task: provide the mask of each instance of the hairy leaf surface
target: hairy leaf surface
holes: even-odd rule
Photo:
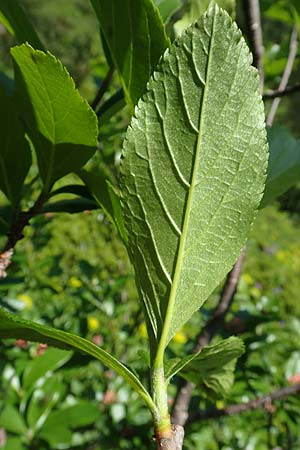
[[[138,288],[145,310],[149,335],[165,345],[209,296],[233,265],[244,244],[263,193],[268,154],[262,101],[258,91],[258,72],[251,66],[252,58],[241,34],[226,12],[214,7],[184,33],[165,54],[149,83],[147,93],[139,103],[125,139],[121,169],[121,186],[125,219],[129,240],[130,255],[135,267]]]
[[[20,5],[18,0],[0,0],[0,20],[7,29],[16,39],[18,43],[29,42],[33,47],[37,49],[44,50],[44,47],[31,23],[25,13],[23,9]]]
[[[80,95],[67,71],[53,55],[34,49],[26,43],[11,50],[14,62],[16,81],[16,98],[19,103],[24,120],[28,128],[28,132],[33,142],[37,155],[39,169],[46,191],[50,190],[54,182],[65,175],[82,167],[96,150],[98,130],[96,116],[85,100]]]
[[[28,142],[25,137],[25,133],[24,128],[18,116],[15,108],[12,99],[6,95],[4,91],[0,87],[0,188],[11,202],[17,201],[21,191],[23,184],[31,163],[31,154]]]
[[[113,62],[119,74],[124,92],[126,100],[132,110],[140,97],[146,91],[146,84],[161,55],[169,45],[169,41],[166,35],[163,23],[158,10],[151,0],[90,0],[93,6],[97,15],[103,34],[110,51]]]
[[[76,335],[23,319],[16,315],[8,313],[4,309],[0,308],[0,338],[20,338],[32,341],[42,342],[62,349],[79,351],[94,357],[100,361],[105,365],[113,369],[121,376],[135,389],[152,410],[153,406],[151,398],[146,390],[137,377],[125,366],[122,363],[98,346],[87,340]]]
[[[263,208],[269,204],[300,180],[300,140],[293,137],[288,130],[282,127],[273,127],[268,130],[268,138],[270,153],[266,184],[264,195],[260,206]]]

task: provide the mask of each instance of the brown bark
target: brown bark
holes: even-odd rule
[[[172,429],[171,433],[169,433],[161,435],[157,432],[155,440],[156,442],[157,450],[182,450],[184,435],[184,429],[182,426],[178,425],[172,425]]]
[[[256,398],[245,403],[229,405],[222,409],[212,409],[203,411],[199,410],[190,414],[189,418],[187,423],[190,424],[196,421],[210,419],[214,419],[225,416],[230,416],[236,414],[240,414],[247,411],[260,408],[264,408],[268,412],[274,412],[276,409],[273,404],[274,401],[284,399],[285,397],[298,394],[300,391],[300,384],[296,384],[283,388],[277,389],[269,394]]]
[[[289,53],[286,64],[278,90],[283,92],[286,88],[293,69],[293,65],[297,54],[298,42],[298,30],[295,24],[292,31],[290,40]],[[279,104],[281,100],[280,96],[276,96],[272,103],[268,116],[267,121],[267,125],[272,126]]]

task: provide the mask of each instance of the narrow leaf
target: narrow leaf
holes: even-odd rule
[[[46,193],[50,190],[54,182],[65,175],[82,167],[96,150],[98,133],[96,116],[85,100],[80,95],[67,71],[53,55],[35,50],[26,43],[11,50],[14,62],[16,81],[16,96],[22,113],[37,154],[38,164],[41,177],[44,183]]]
[[[164,22],[167,22],[170,17],[178,8],[182,7],[182,3],[181,0],[155,0],[155,3],[157,6]]]
[[[122,213],[119,195],[106,177],[104,172],[102,172],[98,169],[97,173],[89,172],[87,170],[81,169],[77,174],[85,184],[97,202],[109,219],[115,226],[125,244],[127,241],[127,237]]]
[[[72,214],[91,210],[98,209],[98,205],[93,199],[89,199],[85,197],[79,197],[79,198],[67,200],[62,200],[60,201],[47,203],[42,209],[41,213],[52,212],[64,212]]]
[[[52,191],[50,196],[51,198],[58,195],[63,194],[74,194],[74,195],[83,197],[89,199],[93,198],[92,197],[88,189],[83,185],[69,184],[71,185],[66,185],[53,191]]]
[[[288,130],[282,127],[273,127],[268,130],[268,138],[270,154],[269,159],[265,192],[260,207],[262,208],[268,205],[300,180],[300,140],[293,137]]]
[[[100,26],[111,55],[114,64],[119,74],[126,100],[132,111],[138,99],[146,91],[146,84],[153,70],[162,54],[168,46],[169,42],[165,32],[163,23],[158,10],[151,0],[122,0],[121,2],[117,0],[90,0],[93,6],[99,21]]]
[[[170,369],[166,375],[167,380],[171,378],[178,373],[184,377],[199,385],[200,382],[205,382],[205,380],[215,375],[219,374],[223,371],[225,366],[227,367],[227,371],[231,371],[233,372],[235,364],[231,364],[232,361],[236,362],[237,358],[241,356],[244,352],[244,345],[242,339],[235,337],[231,337],[213,345],[204,347],[197,353],[189,355],[170,367]]]
[[[0,170],[0,188],[12,203],[18,200],[24,181],[31,164],[31,154],[28,142],[27,142],[22,124],[20,121],[11,98],[7,96],[5,92],[0,88]]]
[[[135,268],[138,288],[145,310],[149,334],[161,341],[161,349],[204,302],[232,267],[244,244],[262,196],[268,155],[267,148],[263,105],[258,89],[258,73],[251,65],[252,58],[241,34],[226,12],[214,7],[184,33],[165,54],[148,85],[148,91],[139,103],[125,139],[121,169],[121,190],[131,258]]]
[[[25,13],[23,9],[20,5],[18,0],[0,0],[0,20],[7,29],[16,39],[18,43],[29,42],[34,48],[42,50],[45,49],[31,23]]]
[[[136,376],[125,366],[122,363],[98,346],[87,340],[76,335],[23,319],[16,315],[11,314],[0,307],[0,338],[10,338],[23,339],[45,343],[62,349],[79,351],[92,356],[114,370],[128,382],[131,386],[149,406],[153,410],[154,406],[151,398],[145,388]]]

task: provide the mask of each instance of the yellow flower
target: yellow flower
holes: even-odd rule
[[[91,332],[97,331],[99,329],[100,325],[99,320],[95,317],[91,316],[87,318],[88,331],[89,330]]]
[[[175,343],[181,344],[185,344],[187,341],[187,336],[181,331],[180,331],[176,333],[173,339]]]
[[[285,251],[281,250],[277,252],[275,256],[276,256],[276,258],[279,262],[283,262],[287,261],[288,257],[288,253]]]
[[[251,296],[255,298],[256,299],[261,297],[261,293],[260,289],[254,286],[254,287],[251,288],[250,291]]]
[[[82,285],[82,281],[80,280],[76,277],[72,276],[69,280],[69,285],[74,288],[80,288]]]
[[[247,285],[253,285],[254,283],[254,281],[251,275],[247,273],[244,273],[242,276],[242,278]]]
[[[219,409],[219,410],[224,408],[225,404],[223,400],[217,400],[216,403],[216,408]]]
[[[25,294],[20,294],[18,297],[18,299],[24,303],[24,307],[27,309],[31,309],[33,304],[33,300],[32,299],[29,295]]]
[[[147,336],[147,330],[145,322],[142,322],[139,326],[139,333],[142,337],[147,338],[148,334]]]

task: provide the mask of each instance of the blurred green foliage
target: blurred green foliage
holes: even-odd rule
[[[26,230],[25,238],[19,243],[8,276],[1,284],[1,304],[12,310],[21,310],[24,316],[85,336],[117,355],[147,380],[147,373],[143,373],[145,354],[145,329],[134,285],[133,274],[123,246],[110,223],[99,210],[79,215],[45,213],[36,218]],[[4,450],[23,450],[76,449],[81,450],[148,449],[151,438],[149,413],[123,381],[99,363],[82,356],[46,349],[48,357],[52,351],[52,367],[42,367],[43,347],[19,341],[0,343],[0,448]],[[299,207],[291,213],[280,211],[276,205],[260,211],[248,243],[248,252],[235,300],[224,329],[219,331],[223,338],[237,332],[244,339],[247,351],[238,364],[235,384],[226,400],[213,401],[196,391],[192,401],[192,409],[199,406],[203,409],[247,401],[293,382],[293,377],[300,374],[300,305],[298,298],[300,279]],[[87,0],[78,0],[41,2],[37,0],[21,0],[46,46],[67,66],[85,96],[90,100],[94,97],[99,82],[105,75],[107,67],[101,48],[96,19]],[[277,447],[296,450],[300,449],[299,428],[300,401],[296,396],[272,403],[272,409],[265,408],[230,417],[193,423],[186,430],[185,450],[201,448],[208,450],[267,450]],[[290,32],[293,19],[290,13],[279,16],[275,6],[288,3],[263,0],[262,4],[264,29],[266,88],[276,88],[287,59]],[[120,148],[128,118],[125,110],[103,125],[100,121],[101,139],[101,152],[90,164],[109,167],[113,180],[117,176]],[[208,319],[220,291],[211,296],[203,315],[195,315],[174,339],[169,352],[179,356],[190,350],[201,325]],[[299,136],[299,120],[294,111],[298,111],[300,98],[298,94],[283,99],[276,120],[288,126]],[[0,68],[9,76],[11,72],[8,50],[13,41],[0,26]],[[178,380],[175,376],[170,389],[171,396],[175,396]],[[237,2],[238,10],[237,18],[243,27],[241,2]],[[292,198],[290,193],[281,198],[281,209]],[[118,84],[115,78],[110,92],[116,91]]]

